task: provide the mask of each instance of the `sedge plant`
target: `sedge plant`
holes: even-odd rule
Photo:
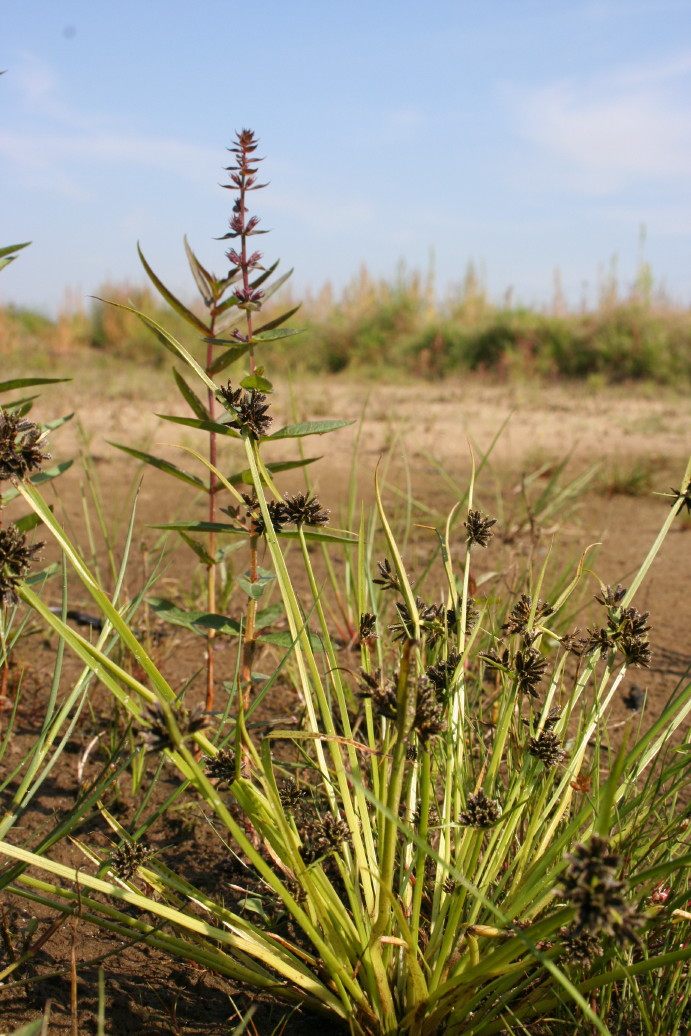
[[[386,549],[374,567],[364,519],[351,543],[359,608],[359,666],[344,655],[329,621],[325,585],[314,567],[309,538],[327,538],[328,511],[308,493],[280,494],[265,456],[273,441],[314,432],[310,423],[269,434],[269,403],[257,389],[219,384],[172,335],[156,330],[220,406],[221,418],[192,424],[218,435],[217,447],[240,447],[251,488],[252,536],[260,541],[283,604],[287,626],[274,672],[289,668],[305,712],[302,727],[253,734],[242,701],[230,741],[205,710],[187,710],[59,524],[34,485],[21,484],[20,492],[53,535],[123,651],[138,662],[138,676],[74,631],[23,582],[16,592],[115,697],[141,734],[141,751],[161,756],[196,796],[223,852],[235,855],[245,869],[245,886],[223,899],[169,866],[145,845],[162,811],[142,812],[130,831],[100,804],[118,846],[109,852],[80,840],[87,863],[78,870],[3,838],[0,851],[12,864],[11,892],[67,914],[79,906],[81,919],[323,1015],[334,1028],[360,1036],[491,1034],[532,1031],[569,1032],[585,1023],[599,1033],[613,1032],[626,1011],[648,1033],[665,1031],[670,1017],[691,1025],[683,975],[691,957],[689,904],[690,808],[681,795],[689,738],[678,739],[691,710],[691,683],[682,679],[660,716],[646,730],[634,712],[618,747],[608,740],[608,719],[627,670],[650,665],[652,619],[632,602],[679,512],[691,506],[691,460],[682,476],[658,535],[628,588],[595,576],[586,553],[555,599],[542,598],[547,568],[530,573],[508,603],[472,597],[471,557],[491,548],[497,522],[477,505],[477,487],[471,478],[460,517],[456,507],[438,530],[437,596],[422,599],[417,574],[407,571],[375,478],[376,515]],[[218,463],[197,454],[231,502],[221,534],[235,535],[249,505]],[[600,615],[591,628],[561,631],[560,620],[584,585],[590,585]],[[673,1007],[651,1001],[652,990],[671,990]],[[464,534],[460,542],[451,533],[461,517]]]

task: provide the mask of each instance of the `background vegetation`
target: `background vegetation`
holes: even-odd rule
[[[440,299],[433,278],[401,268],[392,279],[377,280],[364,268],[339,295],[328,283],[320,292],[308,297],[294,321],[309,332],[310,350],[296,349],[292,339],[275,350],[274,371],[297,366],[311,373],[386,370],[387,376],[406,375],[433,379],[467,371],[491,372],[495,377],[590,378],[601,384],[648,379],[661,384],[687,384],[691,378],[691,310],[672,302],[654,283],[648,266],[642,262],[634,285],[623,291],[613,273],[601,280],[597,306],[567,307],[557,284],[551,304],[543,310],[513,302],[509,292],[501,302],[491,300],[476,270],[470,265],[461,284]],[[70,299],[57,319],[10,305],[0,308],[0,353],[9,359],[19,352],[38,367],[83,355],[106,354],[157,367],[167,360],[146,328],[133,314],[93,298],[83,305]],[[159,322],[166,320],[173,334],[182,333],[183,319],[170,313],[152,289],[109,283],[98,290],[103,299],[133,306]],[[293,307],[294,301],[284,289],[275,304],[277,312]],[[266,305],[264,311],[270,320],[273,307]]]

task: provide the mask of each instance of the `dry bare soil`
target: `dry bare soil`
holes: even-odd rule
[[[585,491],[515,544],[516,551],[530,550],[537,569],[552,548],[555,564],[577,557],[586,545],[598,542],[591,585],[625,583],[644,558],[668,512],[669,500],[659,495],[680,482],[691,448],[691,409],[685,396],[651,388],[589,389],[585,386],[495,385],[480,381],[390,385],[322,378],[291,389],[281,385],[273,409],[277,427],[294,419],[352,418],[356,423],[327,437],[304,440],[308,456],[324,456],[309,469],[315,489],[336,520],[344,507],[353,470],[363,499],[371,502],[377,462],[389,507],[400,515],[408,484],[414,500],[413,520],[421,526],[439,525],[468,482],[473,454],[477,465],[489,454],[478,481],[477,505],[501,518],[497,528],[507,542],[524,494],[531,501],[565,459],[560,486],[589,473]],[[106,1033],[230,1034],[250,1000],[219,979],[143,947],[122,948],[77,921],[69,921],[47,939],[17,983],[0,990],[0,1031],[9,1033],[50,1006],[47,1033],[96,1033],[96,959],[106,953]],[[163,442],[204,448],[197,433],[158,420],[155,413],[186,413],[159,375],[151,381],[121,374],[105,380],[86,373],[81,380],[46,394],[37,411],[41,419],[76,408],[83,435],[73,421],[54,436],[54,459],[77,455],[86,440],[100,486],[106,519],[120,540],[128,510],[129,490],[137,480],[138,463],[109,446],[107,440],[158,453],[191,470],[196,462]],[[647,714],[652,720],[691,661],[691,521],[678,520],[654,563],[635,603],[651,614],[654,667],[629,678],[648,690]],[[147,469],[139,495],[133,572],[152,562],[158,537],[146,524],[204,516],[203,501],[194,499],[182,484]],[[160,832],[169,864],[185,866],[188,877],[213,880],[219,888],[233,876],[214,855],[201,825],[187,825],[183,817]],[[86,742],[109,722],[106,702],[96,699],[93,714],[32,813],[37,831],[74,801],[75,767]],[[20,756],[32,735],[51,669],[54,645],[48,637],[39,650],[34,639],[18,660],[26,666],[13,753]],[[203,665],[201,641],[173,630],[162,643],[161,664],[176,687]],[[48,496],[83,544],[87,542],[82,498],[83,472],[78,464],[55,484]],[[184,552],[176,551],[156,590],[162,596],[190,595],[194,568]],[[283,1010],[264,1003],[253,1021],[259,1034],[272,1032]],[[32,913],[27,904],[5,903],[8,931],[20,931]],[[418,528],[406,558],[412,568],[429,548],[431,531]],[[324,1031],[304,1018],[292,1018],[288,1032]],[[294,457],[289,444],[275,444],[268,460]],[[12,836],[32,845],[31,819]],[[221,465],[229,472],[245,466],[238,453]],[[231,662],[219,656],[219,678],[229,678]],[[77,1027],[69,1004],[77,975]],[[89,610],[89,601],[77,588],[73,605]],[[50,919],[38,909],[39,933],[46,933]],[[282,482],[285,490],[301,489],[299,476]],[[76,956],[72,981],[68,969],[73,948]],[[93,838],[107,844],[105,833],[94,830]],[[290,711],[291,703],[281,699],[276,708]]]

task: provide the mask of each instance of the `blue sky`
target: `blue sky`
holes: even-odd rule
[[[32,247],[0,275],[0,300],[54,312],[63,304],[98,291],[103,282],[143,282],[135,250],[138,239],[155,270],[187,299],[194,297],[181,242],[185,233],[200,258],[220,274],[226,266],[222,242],[233,196],[220,188],[233,132],[247,125],[260,135],[270,187],[254,196],[255,210],[272,234],[261,239],[266,258],[295,268],[294,290],[317,289],[327,280],[340,290],[365,262],[374,276],[393,277],[400,262],[425,272],[432,257],[439,291],[461,281],[469,261],[476,263],[495,299],[511,288],[514,299],[532,305],[550,301],[557,267],[567,298],[576,305],[585,293],[596,302],[598,280],[614,255],[623,289],[634,281],[642,225],[646,232],[645,254],[657,280],[678,303],[691,304],[691,2],[684,0],[351,0],[244,1],[228,0],[2,0],[0,10],[0,146],[0,245],[31,239]]]

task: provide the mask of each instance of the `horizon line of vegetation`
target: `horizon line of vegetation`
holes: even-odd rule
[[[516,303],[508,292],[500,302],[492,300],[472,263],[461,285],[439,300],[432,276],[400,268],[394,279],[376,279],[364,268],[338,296],[328,282],[318,294],[310,296],[292,322],[309,332],[309,349],[301,349],[298,362],[304,373],[352,373],[379,368],[431,379],[472,371],[505,377],[578,378],[596,377],[613,384],[637,379],[669,384],[691,381],[691,311],[655,288],[649,266],[642,262],[632,288],[624,294],[613,271],[601,282],[596,306],[569,307],[557,284],[551,305],[541,308]],[[54,320],[35,310],[8,304],[0,307],[0,354],[30,356],[38,366],[75,351],[91,350],[154,367],[166,362],[132,313],[104,304],[99,297],[90,297],[85,307],[72,303]],[[105,284],[98,295],[133,305],[156,320],[165,310],[164,303],[149,287]],[[276,351],[277,370],[296,363],[291,341]],[[279,309],[294,302],[285,289],[275,304]]]

